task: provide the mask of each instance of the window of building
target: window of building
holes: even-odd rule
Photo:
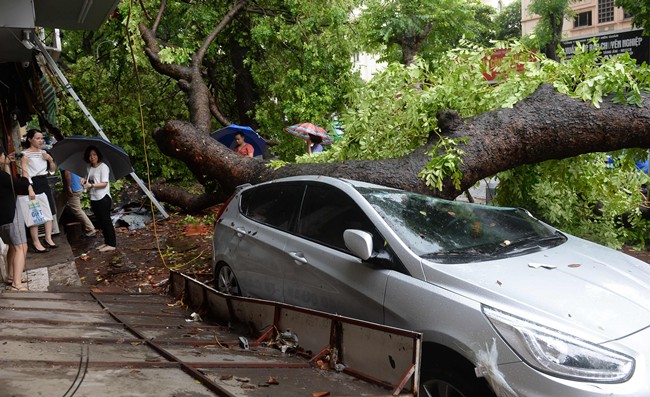
[[[574,21],[574,28],[576,28],[586,26],[592,26],[592,12],[590,11],[586,11],[588,12],[583,12],[576,15],[576,17]]]
[[[614,0],[598,0],[598,23],[610,22],[614,20],[614,9],[615,7]]]

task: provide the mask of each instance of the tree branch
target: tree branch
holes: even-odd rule
[[[212,114],[217,120],[220,123],[225,126],[232,124],[232,122],[222,113],[220,108],[214,96],[210,94],[210,110]]]
[[[152,30],[155,36],[157,29],[161,21],[163,13],[166,8],[166,0],[162,0],[155,20],[153,25],[152,26]],[[151,18],[146,18],[149,19]]]
[[[141,23],[139,27],[140,32],[146,47],[145,52],[153,68],[160,73],[178,80],[185,78],[189,79],[191,75],[191,69],[180,65],[166,64],[161,61],[158,55],[160,49],[154,32]]]
[[[238,0],[222,19],[212,32],[206,37],[201,46],[195,54],[195,60],[198,64],[202,63],[204,57],[209,47],[219,33],[224,29],[243,7],[245,7],[249,0]]]
[[[226,200],[229,197],[221,192],[211,193],[204,193],[199,195],[195,195],[186,191],[185,189],[164,185],[157,184],[152,186],[152,190],[158,200],[174,205],[183,209],[184,212],[193,213],[197,213],[209,207]]]

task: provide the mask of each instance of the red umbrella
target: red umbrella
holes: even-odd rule
[[[302,123],[286,127],[284,130],[292,134],[305,139],[309,138],[309,134],[319,136],[323,139],[322,144],[325,145],[331,145],[333,142],[332,138],[330,138],[326,130],[321,127],[315,125],[311,123]]]

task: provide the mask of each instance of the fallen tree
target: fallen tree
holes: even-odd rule
[[[286,164],[278,168],[267,161],[242,157],[208,136],[214,119],[225,125],[231,121],[222,112],[215,88],[203,70],[212,43],[244,12],[257,12],[267,15],[271,10],[248,9],[248,0],[239,0],[230,7],[185,64],[163,61],[161,50],[167,43],[159,33],[166,2],[161,2],[157,17],[148,27],[144,21],[138,26],[145,45],[145,54],[156,71],[175,80],[186,96],[190,122],[175,120],[154,131],[154,139],[163,154],[181,160],[205,188],[205,194],[194,196],[168,186],[153,191],[169,203],[194,212],[219,202],[242,183],[257,183],[287,176],[314,174],[362,180],[449,199],[453,199],[480,180],[523,165],[568,158],[587,153],[613,151],[625,148],[641,148],[650,146],[649,96],[639,94],[640,90],[632,75],[638,73],[633,60],[623,60],[624,64],[597,69],[606,61],[597,62],[589,55],[580,60],[578,52],[571,62],[583,62],[561,71],[561,64],[548,64],[542,58],[510,43],[513,54],[510,67],[504,59],[504,72],[513,65],[520,69],[521,59],[530,59],[517,81],[498,85],[503,92],[475,101],[483,105],[468,111],[474,105],[460,102],[459,107],[476,116],[463,118],[453,110],[410,108],[413,104],[430,103],[419,99],[423,96],[445,95],[439,102],[457,104],[446,99],[479,96],[495,87],[488,87],[479,70],[486,56],[484,51],[450,53],[448,58],[436,66],[443,79],[416,69],[401,69],[395,79],[381,80],[379,106],[363,108],[371,118],[382,120],[369,127],[357,125],[345,134],[366,133],[366,144],[392,146],[400,145],[374,135],[385,125],[400,117],[402,123],[395,127],[403,132],[428,131],[430,137],[419,147],[413,145],[398,155],[389,155],[371,160],[350,160],[334,162]],[[422,177],[422,170],[431,171],[432,152],[439,156],[450,152],[445,140],[453,142],[457,161],[455,175],[444,173],[439,183],[433,184]],[[421,125],[403,120],[413,114],[420,118],[426,113],[431,121]],[[452,89],[435,89],[447,84],[456,84]],[[516,103],[512,106],[496,102],[504,100]],[[416,135],[407,135],[412,142],[419,141]],[[549,85],[551,80],[563,93]],[[600,96],[613,93],[601,101]],[[384,112],[380,118],[373,112]],[[613,82],[622,82],[615,88]]]
[[[650,98],[646,95],[641,106],[617,104],[606,98],[598,109],[586,102],[557,93],[550,85],[542,85],[534,94],[510,108],[495,110],[464,120],[451,110],[440,116],[440,128],[444,136],[452,138],[469,138],[462,146],[464,154],[460,170],[463,176],[457,189],[450,178],[446,180],[442,190],[432,190],[417,176],[431,158],[427,153],[437,141],[437,136],[432,136],[427,144],[404,157],[392,159],[319,164],[289,164],[274,171],[267,161],[243,157],[205,135],[191,123],[173,120],[154,132],[154,138],[163,153],[184,162],[201,183],[217,182],[221,191],[231,193],[238,184],[257,183],[287,176],[314,174],[356,179],[450,199],[454,198],[483,178],[525,164],[531,164],[553,159],[561,159],[597,151],[613,151],[625,148],[650,146]]]

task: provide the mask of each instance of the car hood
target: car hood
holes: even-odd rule
[[[602,342],[623,337],[650,325],[650,265],[625,254],[569,235],[568,241],[559,246],[533,253],[504,259],[464,264],[439,264],[423,260],[424,275],[429,282],[491,306],[548,326],[571,333],[578,333],[580,328],[587,333],[582,336],[598,339]]]

